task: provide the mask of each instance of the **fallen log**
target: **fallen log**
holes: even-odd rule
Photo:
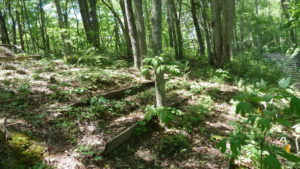
[[[111,139],[106,145],[105,149],[103,153],[105,155],[111,153],[113,151],[129,139],[131,138],[134,133],[136,129],[143,120],[139,120],[126,129],[116,136]],[[170,104],[166,107],[177,107],[188,100],[188,98],[185,98]],[[146,125],[152,121],[150,120],[149,122],[148,120]]]
[[[100,95],[100,97],[103,97],[107,99],[118,99],[123,97],[130,92],[131,93],[133,93],[138,92],[150,87],[154,86],[156,84],[152,81],[148,81],[150,82],[143,82],[142,84],[135,86],[128,87],[121,89],[115,90],[111,92],[105,93]],[[85,99],[87,100],[81,101],[78,103],[73,104],[72,106],[76,107],[83,106],[89,106],[90,104],[89,99]]]

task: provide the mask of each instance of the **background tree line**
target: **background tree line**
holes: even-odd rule
[[[136,68],[140,69],[143,57],[158,55],[166,53],[178,60],[194,56],[201,58],[208,58],[208,62],[215,67],[221,67],[230,60],[232,52],[244,52],[254,48],[258,53],[267,52],[284,52],[297,48],[298,33],[297,26],[299,22],[299,0],[281,0],[276,2],[269,0],[247,0],[243,1],[227,0],[178,0],[155,0],[149,1],[133,0],[31,0],[0,0],[0,11],[1,43],[19,45],[23,50],[29,53],[41,53],[47,55],[64,55],[81,54],[91,47],[101,52],[118,54],[121,58],[132,59]]]

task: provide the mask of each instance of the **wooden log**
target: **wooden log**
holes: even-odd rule
[[[138,92],[150,87],[154,86],[156,84],[152,81],[148,81],[150,82],[144,82],[141,84],[137,86],[126,87],[126,88],[121,89],[117,90],[107,93],[101,94],[100,97],[103,97],[107,99],[116,99],[124,97],[128,92],[132,92],[133,93]],[[89,99],[87,99],[74,104],[72,106],[76,107],[85,106],[89,106],[90,104]]]
[[[111,153],[113,151],[129,139],[131,138],[134,133],[134,132],[138,126],[140,122],[144,121],[143,120],[139,120],[125,130],[123,131],[119,134],[111,139],[106,145],[106,146],[105,150],[103,154],[105,155]],[[188,98],[185,98],[178,101],[170,104],[166,107],[177,107],[183,103],[184,102],[188,100]],[[148,120],[146,125],[152,121],[150,120],[149,122]]]

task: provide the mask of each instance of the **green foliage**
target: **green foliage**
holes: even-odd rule
[[[170,73],[174,75],[179,75],[180,73],[179,67],[178,66],[171,63],[167,63],[169,62],[162,57],[157,56],[150,58],[146,58],[143,60],[144,64],[144,66],[142,70],[143,75],[151,69],[155,69],[153,70],[156,71],[157,74],[164,73]]]
[[[178,152],[182,152],[186,151],[190,144],[188,139],[186,135],[180,134],[169,134],[171,135],[166,135],[161,138],[159,148],[159,153],[160,151],[162,155],[160,156],[171,156]]]
[[[291,162],[300,162],[300,157],[294,155],[288,151],[274,145],[267,141],[267,137],[270,136],[272,127],[279,125],[283,125],[288,127],[292,126],[289,120],[292,117],[299,117],[300,104],[298,104],[300,99],[289,92],[288,86],[290,86],[291,78],[283,78],[278,83],[278,87],[269,87],[262,79],[257,85],[257,89],[251,91],[250,93],[246,91],[246,92],[236,97],[239,102],[236,107],[236,113],[246,118],[242,123],[236,126],[236,131],[227,139],[222,140],[217,146],[224,153],[227,147],[225,146],[229,141],[231,157],[236,158],[240,155],[242,155],[242,148],[252,144],[251,148],[257,149],[260,153],[258,159],[260,168],[280,168],[281,166],[277,156],[280,156]],[[279,104],[283,100],[289,100],[290,104],[289,107]]]
[[[169,123],[171,121],[175,118],[176,115],[182,115],[182,112],[179,110],[174,108],[168,107],[159,107],[159,108],[152,106],[150,106],[146,108],[146,112],[145,119],[148,121],[152,119],[154,117],[158,117],[160,121],[161,122],[165,124]]]

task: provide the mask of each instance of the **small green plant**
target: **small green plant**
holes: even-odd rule
[[[300,158],[292,153],[289,150],[276,146],[266,139],[270,138],[272,133],[272,127],[278,125],[282,125],[287,127],[291,127],[292,122],[290,122],[289,118],[299,118],[300,114],[300,99],[291,93],[288,88],[292,78],[281,79],[278,83],[278,87],[270,87],[263,81],[256,83],[257,89],[246,92],[236,97],[239,102],[236,107],[236,113],[239,114],[245,118],[247,118],[240,123],[236,124],[236,129],[229,137],[224,139],[217,145],[223,153],[226,151],[227,145],[226,147],[227,141],[230,145],[230,151],[231,163],[239,156],[242,155],[241,150],[245,147],[250,147],[257,150],[259,152],[258,159],[258,164],[257,168],[264,169],[281,169],[281,164],[278,158],[280,156],[288,161],[296,163],[300,162]],[[284,100],[290,102],[289,106],[286,106],[279,103]]]
[[[174,154],[174,153],[181,152],[185,152],[189,146],[190,144],[188,139],[186,135],[180,134],[167,134],[169,135],[164,135],[160,141],[159,147],[159,153],[160,151],[162,156],[168,155],[167,156],[175,155]]]
[[[101,157],[101,152],[96,150],[92,150],[95,149],[94,147],[90,146],[84,146],[82,145],[80,146],[76,149],[75,150],[75,151],[80,153],[80,155],[85,157],[87,158],[91,158],[95,161],[102,161],[103,159],[102,155]]]
[[[181,115],[183,114],[182,111],[179,110],[174,108],[168,107],[158,107],[150,106],[146,108],[146,112],[145,119],[148,121],[152,119],[154,117],[158,117],[161,123],[166,124],[168,123],[175,118],[176,115]]]

